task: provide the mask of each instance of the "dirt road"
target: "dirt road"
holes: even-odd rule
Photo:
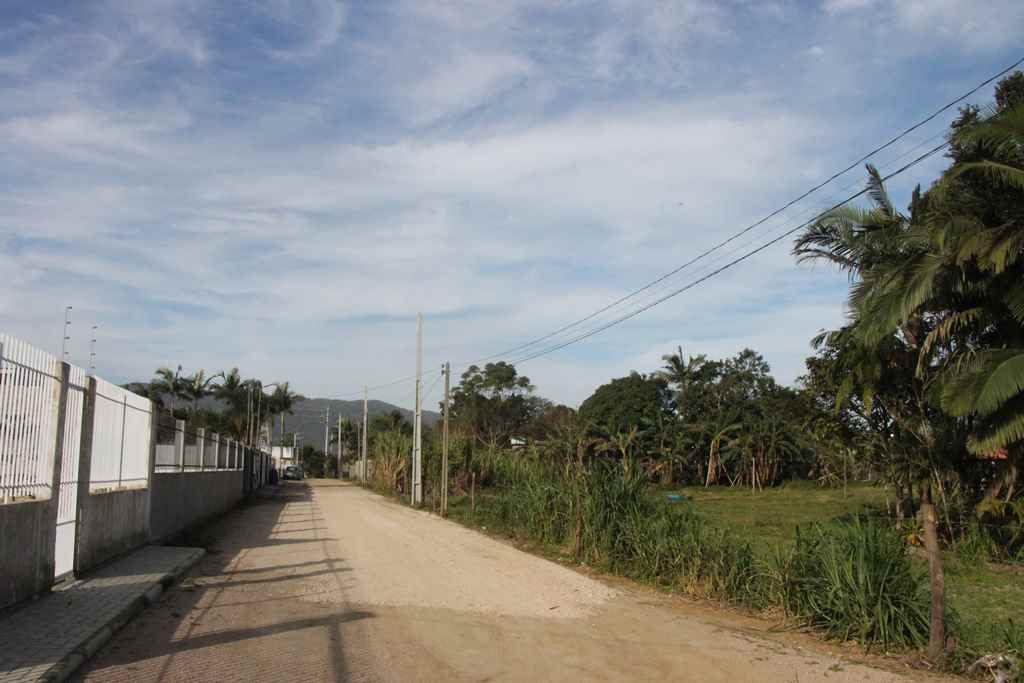
[[[289,483],[276,495],[246,506],[209,528],[198,540],[210,550],[191,578],[118,634],[79,676],[90,681],[220,680],[225,681],[607,680],[698,681],[904,681],[898,675],[822,655],[824,648],[802,649],[764,637],[750,623],[621,583],[607,584],[451,523],[403,507],[355,487],[328,482]]]

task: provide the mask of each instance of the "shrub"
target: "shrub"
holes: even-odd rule
[[[824,631],[828,636],[844,640],[855,639],[868,648],[873,644],[921,647],[928,641],[930,596],[926,576],[912,566],[902,539],[891,529],[866,519],[856,518],[848,522],[832,524],[818,524],[797,532],[796,544],[792,551],[778,555],[775,574],[779,599],[787,612]]]

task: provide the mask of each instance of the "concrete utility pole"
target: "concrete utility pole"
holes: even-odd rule
[[[329,442],[330,420],[330,407],[329,404],[325,411],[324,452],[325,458],[329,452]]]
[[[441,517],[447,517],[448,497],[449,457],[449,417],[450,395],[450,363],[446,362],[443,367],[444,383],[443,421],[442,442],[442,478],[441,501]]]
[[[341,480],[342,452],[342,418],[340,413],[337,419],[337,457],[336,478]]]
[[[364,384],[364,404],[363,421],[361,445],[362,449],[362,468],[361,477],[364,484],[367,480],[368,452],[368,440],[367,436],[368,428],[368,387]]]
[[[422,504],[422,435],[421,426],[422,374],[422,314],[418,313],[417,318],[416,382],[415,387],[415,400],[413,456],[411,495],[411,502],[414,507]]]

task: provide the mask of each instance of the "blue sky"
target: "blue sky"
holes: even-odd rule
[[[413,372],[416,311],[425,314],[425,366],[474,360],[538,337],[611,302],[764,215],[1016,59],[1024,29],[1024,4],[1008,1],[847,0],[750,2],[604,0],[444,2],[308,0],[33,2],[0,7],[0,275],[0,329],[49,350],[59,349],[64,305],[74,305],[70,359],[87,364],[89,325],[99,324],[98,373],[115,380],[145,378],[159,365],[214,369],[236,366],[267,381],[286,380],[308,396],[339,396]],[[724,357],[748,345],[765,354],[778,378],[788,383],[801,373],[811,335],[841,323],[846,282],[838,272],[794,265],[786,242],[600,336],[522,365],[543,396],[576,405],[597,385],[633,370],[652,371],[672,349]],[[772,237],[860,187],[863,172],[844,176],[752,234],[751,239]],[[899,166],[945,130],[947,115],[877,157],[883,172]],[[912,184],[931,182],[944,165],[940,158],[915,168],[891,187],[903,204]],[[680,286],[727,259],[723,253],[684,270],[663,286]],[[375,391],[375,397],[409,406],[412,386],[406,383]],[[592,321],[597,324],[629,309],[622,306]]]

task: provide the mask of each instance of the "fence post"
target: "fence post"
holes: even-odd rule
[[[179,471],[184,471],[185,428],[185,421],[175,419],[175,458],[177,462]]]
[[[121,432],[120,453],[118,479],[118,490],[122,488],[123,466],[126,425],[127,409],[127,393],[123,397],[123,403],[121,425]]]
[[[218,470],[221,469],[220,464],[220,437],[219,433],[213,433],[212,436],[214,458],[213,456],[214,464],[214,468]]]
[[[36,564],[37,569],[44,574],[37,577],[37,586],[49,586],[55,577],[55,556],[56,528],[59,515],[59,495],[62,476],[63,453],[64,449],[67,396],[71,366],[65,362],[59,362],[60,371],[59,383],[56,389],[56,403],[55,432],[51,486],[50,507],[48,511],[48,523],[46,527],[47,541],[43,562]]]
[[[156,454],[158,445],[159,415],[156,404],[150,400],[150,429],[149,452],[149,461],[147,475],[147,489],[145,501],[145,511],[146,527],[145,534],[147,541],[151,538],[151,517],[153,492],[155,481]]]
[[[206,430],[205,428],[197,428],[197,450],[199,457],[200,472],[205,470],[205,452]]]
[[[76,577],[80,575],[82,569],[79,556],[80,540],[84,521],[89,511],[88,500],[91,476],[91,458],[95,420],[95,411],[97,386],[95,377],[91,376],[87,378],[86,390],[83,397],[82,425],[80,437],[74,541],[73,572]]]

